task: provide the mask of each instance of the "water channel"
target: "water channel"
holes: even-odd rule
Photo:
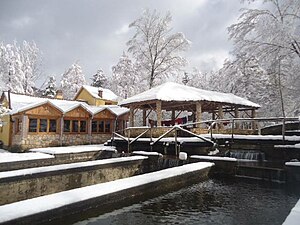
[[[137,203],[104,213],[103,210],[93,210],[86,212],[81,215],[76,215],[68,218],[64,218],[62,224],[89,225],[122,225],[126,224],[135,225],[178,224],[191,225],[197,224],[214,225],[222,224],[239,225],[278,225],[282,224],[291,209],[300,197],[300,188],[296,186],[288,187],[290,186],[251,180],[233,178],[235,179],[211,179],[182,189],[175,192],[170,193],[151,199]]]

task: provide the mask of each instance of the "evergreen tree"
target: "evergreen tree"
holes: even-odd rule
[[[64,74],[62,75],[61,84],[61,88],[63,91],[64,98],[67,99],[71,100],[72,99],[76,96],[75,95],[84,84],[86,84],[85,77],[80,66],[76,63],[74,63],[70,68],[66,70]]]
[[[49,97],[53,97],[52,98],[56,95],[56,80],[54,76],[50,76],[49,79],[48,84],[47,82],[47,87],[45,89],[43,93],[43,96]]]
[[[93,75],[91,86],[96,87],[102,87],[104,88],[108,86],[108,80],[103,70],[100,68],[97,72],[97,73]]]

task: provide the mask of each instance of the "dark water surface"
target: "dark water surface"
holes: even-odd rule
[[[273,184],[256,181],[237,179],[223,180],[211,179],[185,188],[175,192],[170,193],[145,201],[88,219],[84,219],[80,222],[72,223],[78,225],[125,225],[123,224],[138,225],[173,224],[181,224],[188,225],[197,224],[216,225],[220,224],[241,225],[276,225],[282,224],[291,209],[295,204],[300,196],[300,187],[288,187],[284,185]]]

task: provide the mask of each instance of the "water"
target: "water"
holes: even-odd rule
[[[234,151],[230,152],[229,158],[230,157],[238,159],[252,160],[259,161],[264,161],[265,159],[265,154],[262,152],[254,151],[250,151],[243,150],[239,151]]]
[[[240,179],[220,180],[212,179],[162,196],[135,204],[107,213],[102,214],[98,210],[98,215],[93,212],[91,217],[89,212],[82,214],[80,222],[74,222],[74,215],[71,219],[65,218],[61,224],[92,225],[104,225],[108,224],[113,225],[145,225],[168,224],[197,225],[195,224],[216,225],[228,225],[250,225],[254,224],[261,225],[276,225],[282,224],[291,209],[295,204],[300,196],[300,190],[293,190],[285,186]],[[88,214],[90,218],[85,218]]]

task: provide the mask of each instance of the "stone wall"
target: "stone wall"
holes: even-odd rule
[[[0,178],[0,194],[1,192],[0,205],[1,205],[45,195],[68,190],[80,187],[111,181],[132,176],[144,172],[144,165],[148,162],[141,158],[140,160],[136,160],[114,163],[109,163],[100,165],[88,166],[83,166],[75,168],[59,170],[48,172],[42,172],[24,175],[21,176],[5,177]]]
[[[29,134],[24,138],[22,139],[21,135],[17,134],[13,135],[12,141],[12,145],[11,150],[16,152],[20,151],[24,151],[33,148],[46,147],[59,146],[64,145],[62,146],[75,145],[94,144],[98,144],[106,142],[111,136],[111,134],[92,134],[91,136],[87,134],[64,134],[61,138],[59,134],[44,134],[38,133],[40,134]]]

